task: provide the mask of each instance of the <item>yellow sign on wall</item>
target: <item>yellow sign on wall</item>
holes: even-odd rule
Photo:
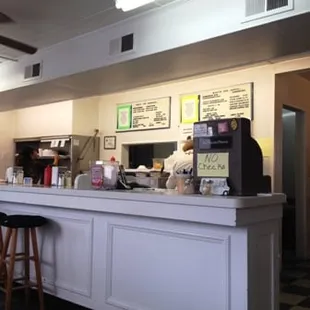
[[[181,96],[181,123],[184,124],[191,124],[195,122],[199,121],[199,95],[184,95],[186,96]]]
[[[197,156],[197,176],[200,177],[229,177],[229,153],[198,153]]]

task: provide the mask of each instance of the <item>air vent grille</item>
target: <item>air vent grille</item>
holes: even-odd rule
[[[288,6],[288,0],[267,0],[267,11],[268,11],[284,7]]]
[[[275,14],[279,12],[282,12],[293,9],[293,0],[246,0],[246,17],[248,17],[258,15],[270,15]]]
[[[121,42],[121,51],[122,53],[125,52],[133,50],[134,41],[134,37],[133,33],[122,37]]]
[[[246,3],[246,16],[251,16],[256,14],[263,13],[265,10],[265,4],[266,0],[247,0]]]
[[[133,33],[114,39],[110,41],[109,46],[109,55],[112,56],[117,55],[134,50],[134,34]]]
[[[37,78],[41,77],[41,73],[42,67],[41,63],[38,63],[25,67],[24,75],[24,79],[26,80],[30,79]]]

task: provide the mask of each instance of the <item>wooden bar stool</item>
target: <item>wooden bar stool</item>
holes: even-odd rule
[[[3,237],[1,223],[0,225],[0,255],[1,255],[3,247]],[[5,284],[6,278],[6,268],[4,268],[0,275],[0,282],[4,282]],[[7,215],[5,213],[1,212],[0,213],[0,224],[1,222]]]
[[[1,224],[0,225],[0,253],[1,253],[3,246],[3,238]],[[7,215],[5,213],[1,212],[0,213],[0,223]]]
[[[44,218],[39,216],[19,215],[10,215],[12,216],[7,216],[0,220],[0,225],[7,228],[6,234],[1,254],[0,269],[0,274],[2,274],[2,270],[7,268],[6,285],[2,289],[5,293],[5,310],[11,310],[12,298],[12,290],[25,289],[26,303],[28,307],[29,301],[29,296],[30,288],[37,288],[39,299],[40,310],[44,310],[44,301],[42,281],[39,254],[37,240],[36,228],[45,225],[48,221]],[[24,277],[14,279],[14,269],[16,261],[24,261]],[[16,253],[19,228],[24,230],[24,252],[20,253]],[[30,282],[30,261],[34,262],[36,277],[36,283]],[[13,286],[14,281],[23,281],[23,285],[14,287]],[[30,256],[30,238],[32,244],[33,256]],[[7,252],[10,247],[10,253]]]

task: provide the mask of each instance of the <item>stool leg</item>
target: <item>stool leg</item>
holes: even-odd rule
[[[0,280],[4,282],[4,286],[5,284],[6,278],[6,274],[5,270],[6,268],[2,266],[0,273]],[[2,253],[2,252],[4,245],[3,237],[2,232],[2,227],[0,227],[0,256]],[[0,264],[2,264],[1,261]],[[0,257],[1,259],[1,256]],[[4,265],[5,267],[5,264]]]
[[[24,251],[25,255],[24,266],[25,278],[24,282],[25,290],[25,302],[27,309],[29,305],[30,281],[30,262],[29,257],[30,255],[29,250],[30,246],[29,239],[30,233],[29,228],[25,228],[24,231]]]
[[[7,228],[5,239],[1,252],[0,263],[0,275],[4,274],[4,287],[6,290],[7,284],[7,273],[6,258],[10,242],[12,235],[12,230],[11,228]]]
[[[0,248],[1,252],[4,244],[3,243],[3,242],[2,227],[0,227]]]
[[[14,270],[15,264],[16,250],[18,233],[18,229],[14,228],[12,230],[12,242],[10,246],[9,268],[8,270],[7,281],[6,293],[5,304],[5,310],[11,310],[12,298],[12,293],[14,277]]]
[[[33,249],[34,261],[36,276],[37,286],[39,298],[40,310],[44,310],[44,298],[42,281],[40,263],[39,254],[37,242],[36,228],[32,228],[30,229],[31,233],[31,237],[32,245]]]

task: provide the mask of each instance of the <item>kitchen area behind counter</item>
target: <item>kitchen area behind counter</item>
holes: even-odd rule
[[[95,130],[92,136],[73,135],[55,136],[33,137],[18,139],[14,139],[15,149],[15,156],[17,159],[19,154],[23,154],[24,148],[29,148],[38,151],[38,156],[36,159],[41,167],[54,166],[54,156],[56,155],[59,157],[57,165],[65,171],[71,172],[71,181],[68,187],[72,186],[76,176],[85,171],[89,170],[91,161],[96,161],[99,157],[100,143],[100,139],[98,136],[98,130]],[[44,175],[42,172],[40,184],[44,184]],[[58,186],[58,179],[54,185],[54,186]],[[15,159],[15,164],[18,164]]]
[[[45,291],[58,297],[95,310],[116,310],[120,308],[141,309],[186,310],[191,309],[204,310],[206,306],[211,309],[223,309],[241,310],[252,309],[252,305],[257,305],[257,309],[274,309],[278,305],[280,252],[279,245],[279,228],[285,196],[280,194],[261,195],[253,197],[211,197],[178,195],[173,191],[140,189],[136,191],[85,191],[81,190],[10,186],[2,185],[0,189],[0,211],[9,214],[35,214],[45,216],[50,223],[39,231],[42,275]]]

